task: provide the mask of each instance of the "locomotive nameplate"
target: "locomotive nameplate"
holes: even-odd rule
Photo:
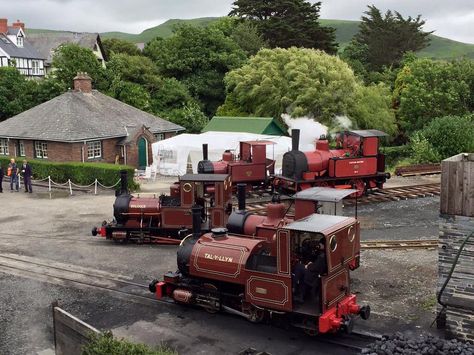
[[[247,255],[248,258],[248,249],[243,246],[229,245],[217,243],[208,243],[197,243],[192,256],[192,265],[195,271],[203,276],[209,277],[218,275],[227,278],[236,279],[241,273],[242,267],[245,263]]]
[[[205,259],[215,260],[223,262],[227,262],[232,263],[233,261],[233,257],[231,257],[220,255],[205,253],[204,256]]]

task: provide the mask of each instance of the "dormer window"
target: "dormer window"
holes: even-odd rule
[[[23,47],[24,40],[23,36],[19,35],[18,37],[17,35],[17,46],[19,47]]]

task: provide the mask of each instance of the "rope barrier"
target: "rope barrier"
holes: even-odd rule
[[[67,186],[71,196],[73,193],[73,187],[80,188],[89,188],[94,186],[94,194],[97,195],[98,190],[99,186],[104,189],[112,189],[120,184],[120,178],[114,185],[108,186],[104,185],[97,180],[99,179],[95,179],[95,181],[88,185],[81,185],[73,183],[70,179],[64,183],[58,183],[53,180],[49,176],[45,178],[37,180],[31,180],[36,183],[41,182],[48,181],[48,190],[50,193],[53,185],[64,187]],[[19,187],[21,187],[21,178],[18,174],[18,179]]]

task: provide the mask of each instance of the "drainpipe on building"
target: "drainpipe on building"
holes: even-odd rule
[[[127,147],[125,143],[124,148],[124,165],[127,165],[127,151],[126,147]]]

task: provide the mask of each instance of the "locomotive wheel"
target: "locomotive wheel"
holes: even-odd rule
[[[353,179],[355,180],[350,180],[349,183],[354,189],[358,190],[357,193],[352,194],[351,197],[359,197],[363,196],[366,191],[366,186],[364,181],[360,179]]]
[[[253,306],[252,305],[249,314],[249,316],[248,320],[253,323],[259,323],[263,321],[265,315],[265,311],[262,309]]]
[[[212,294],[218,290],[216,286],[212,284],[208,283],[204,283],[203,286],[204,289],[211,291],[210,294]],[[216,307],[209,306],[211,307],[204,307],[205,310],[209,313],[214,314],[218,312],[220,310]]]

